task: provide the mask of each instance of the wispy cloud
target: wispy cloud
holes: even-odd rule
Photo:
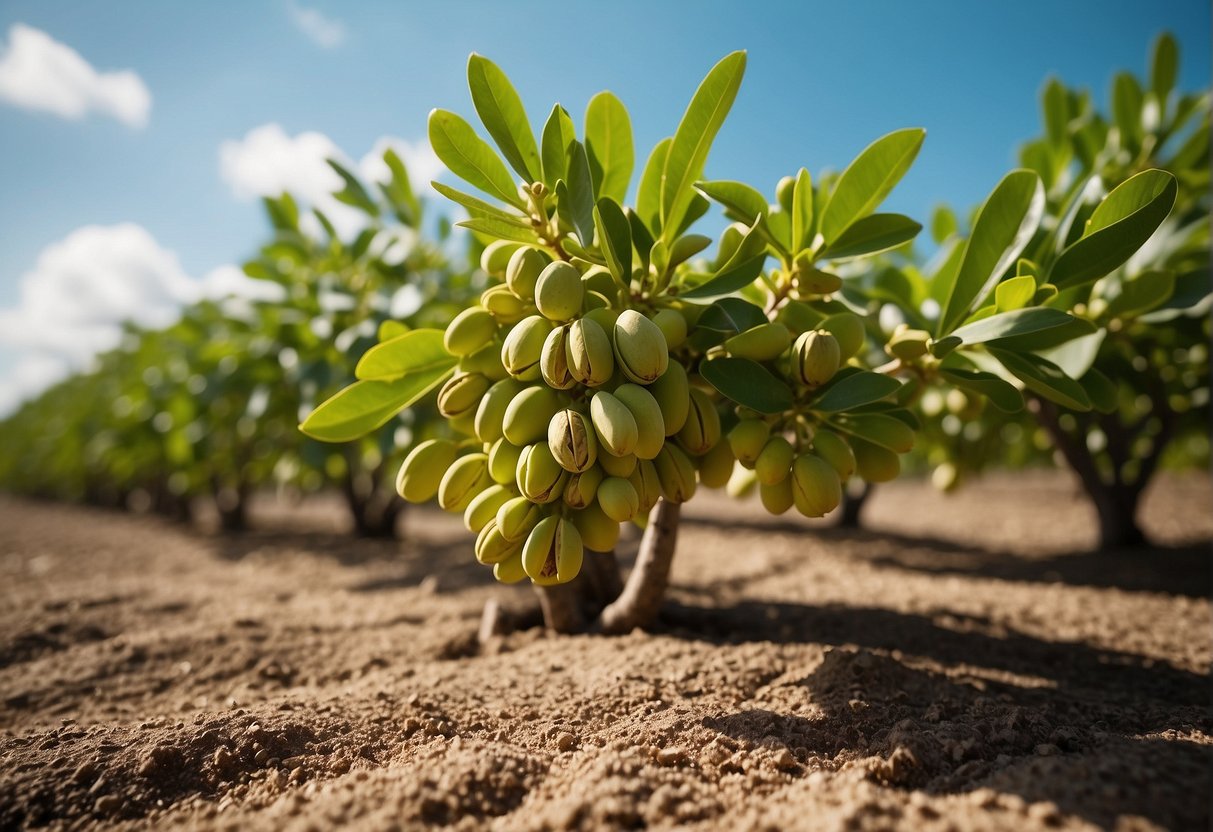
[[[0,100],[19,107],[52,113],[66,119],[79,120],[93,113],[111,117],[131,127],[141,128],[147,125],[152,104],[151,94],[140,76],[130,70],[99,72],[76,51],[40,30],[18,23],[10,27],[7,44],[0,48]]]
[[[291,20],[295,26],[317,45],[325,49],[335,49],[344,43],[346,36],[345,25],[337,19],[328,17],[317,9],[305,7],[292,0],[287,1],[287,10]]]

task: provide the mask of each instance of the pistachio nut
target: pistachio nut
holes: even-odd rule
[[[685,424],[690,407],[690,387],[686,371],[682,364],[676,361],[669,363],[667,370],[647,388],[657,401],[661,411],[666,435],[671,436],[677,434]]]
[[[590,410],[593,426],[604,451],[616,457],[625,457],[633,454],[639,438],[639,429],[635,418],[630,410],[614,395],[605,391],[600,391],[591,398]]]
[[[509,499],[500,506],[495,517],[497,527],[504,538],[509,541],[521,542],[534,527],[547,513],[543,507],[534,503],[523,496]]]
[[[536,380],[539,376],[539,363],[542,357],[545,341],[551,330],[551,324],[541,316],[533,315],[518,322],[509,332],[504,339],[501,356],[502,364],[510,375],[523,380]]]
[[[685,342],[688,332],[686,318],[680,313],[672,309],[660,309],[652,316],[651,320],[662,333],[669,349],[675,349]]]
[[[507,404],[503,419],[502,432],[504,437],[514,445],[522,446],[545,437],[552,417],[561,407],[561,401],[556,392],[542,385],[526,387]]]
[[[614,347],[617,364],[625,376],[634,383],[647,385],[657,380],[667,369],[669,362],[668,348],[663,333],[654,323],[637,311],[628,309],[620,313],[613,328]]]
[[[575,321],[570,325],[566,345],[567,353],[566,362],[570,373],[576,381],[591,387],[601,386],[611,378],[615,368],[614,355],[610,339],[602,325],[592,317],[586,316]]]
[[[613,520],[622,523],[633,519],[639,511],[639,495],[634,486],[627,479],[614,477],[607,477],[600,483],[597,494],[597,502],[607,516]]]
[[[526,388],[524,384],[508,377],[491,385],[480,400],[475,416],[474,427],[476,435],[482,442],[495,442],[502,438],[505,414],[510,402]]]
[[[832,334],[838,341],[841,361],[845,361],[857,354],[863,346],[866,336],[862,318],[854,313],[846,312],[841,312],[829,316],[820,323],[819,328]]]
[[[660,406],[654,396],[644,387],[634,384],[624,384],[616,388],[613,395],[632,415],[637,427],[637,440],[633,452],[640,459],[653,459],[665,444],[666,433],[663,415]]]
[[[524,246],[515,251],[510,258],[505,274],[505,281],[511,292],[520,298],[531,299],[535,297],[536,284],[539,276],[550,260],[544,253],[537,249],[528,246]]]
[[[844,481],[854,474],[856,466],[855,457],[850,446],[844,438],[831,431],[823,429],[817,429],[812,444],[812,450],[830,464]]]
[[[662,495],[661,483],[654,463],[649,460],[638,460],[636,468],[628,478],[637,492],[639,499],[639,512],[646,515],[656,504]]]
[[[597,458],[597,442],[591,421],[584,414],[572,409],[563,409],[556,412],[550,420],[547,432],[548,446],[554,458],[564,469],[572,473],[579,473],[593,466]]]
[[[699,470],[699,481],[705,487],[714,489],[724,487],[730,480],[734,467],[735,459],[728,443],[724,441],[718,441],[711,449],[698,460]]]
[[[798,337],[793,349],[793,371],[799,381],[810,387],[820,386],[830,380],[840,367],[840,351],[838,342],[833,335],[823,330],[815,330],[804,333]]]
[[[791,476],[794,505],[801,514],[808,518],[823,517],[839,505],[842,496],[839,476],[832,466],[820,457],[807,452],[797,457],[793,463]]]
[[[493,443],[488,454],[488,466],[491,479],[498,484],[509,485],[515,482],[517,464],[523,448],[514,445],[503,437]]]
[[[511,292],[507,286],[499,284],[488,288],[482,294],[480,298],[480,305],[492,314],[499,323],[508,325],[516,323],[533,312],[533,306],[526,301],[519,298]]]
[[[437,495],[443,475],[454,462],[457,455],[457,446],[455,442],[443,439],[430,439],[417,444],[406,457],[399,471],[396,481],[396,490],[401,497],[409,502],[420,503],[433,499]]]
[[[493,338],[497,331],[498,323],[491,313],[480,307],[472,307],[462,311],[448,324],[443,337],[444,347],[450,354],[461,357],[470,355],[487,345]]]
[[[457,458],[443,476],[438,489],[438,503],[445,510],[455,512],[463,512],[472,499],[492,483],[487,470],[487,455],[483,453],[473,453]]]
[[[569,478],[564,493],[564,502],[572,508],[577,509],[584,509],[593,502],[596,496],[598,488],[605,476],[602,468],[596,465],[583,472],[573,473]]]
[[[563,390],[572,388],[578,381],[570,372],[567,354],[568,326],[559,326],[550,332],[544,342],[540,363],[541,376],[546,384],[551,388]]]
[[[794,505],[793,480],[789,475],[777,483],[769,485],[759,483],[759,496],[764,509],[773,515],[782,515]]]
[[[536,305],[542,315],[552,321],[567,321],[580,313],[584,298],[584,289],[580,274],[572,264],[564,261],[554,261],[543,268],[539,275],[534,289]]]
[[[773,485],[784,480],[790,472],[796,452],[790,442],[780,434],[769,438],[755,462],[754,470],[759,483],[763,485]]]
[[[930,333],[924,330],[899,327],[897,331],[891,336],[886,346],[887,354],[904,361],[911,361],[926,355],[931,338]]]
[[[763,420],[755,418],[743,418],[727,433],[727,440],[729,445],[738,461],[745,467],[752,468],[770,436],[770,428]]]
[[[505,559],[493,565],[493,572],[496,580],[504,584],[515,584],[527,578],[522,562],[520,545],[517,550],[513,552]]]
[[[474,548],[476,558],[480,563],[488,565],[499,563],[521,552],[523,540],[509,540],[502,535],[495,518],[491,518],[479,531]]]
[[[478,373],[458,373],[447,380],[438,393],[437,402],[439,412],[448,419],[455,418],[470,412],[474,414],[482,398],[491,386],[488,378]]]
[[[709,451],[721,439],[721,427],[719,414],[714,403],[706,392],[693,387],[690,391],[691,406],[684,425],[677,435],[678,442],[690,455],[699,456]]]
[[[584,550],[579,531],[570,520],[551,515],[538,523],[528,536],[524,545],[522,559],[524,569],[533,582],[541,586],[545,586],[568,582],[578,574],[582,565]]]
[[[520,243],[504,240],[495,240],[483,249],[480,259],[481,270],[493,277],[501,277],[505,274],[509,260],[515,251],[521,247]]]
[[[502,344],[501,340],[493,339],[478,350],[460,360],[458,364],[459,370],[463,372],[475,372],[486,376],[491,381],[496,382],[509,376],[501,362]]]
[[[900,458],[895,452],[876,444],[853,437],[850,443],[855,457],[856,471],[860,478],[870,483],[886,482],[895,479],[900,473]]]
[[[697,483],[695,469],[690,460],[682,450],[671,444],[666,444],[653,461],[660,484],[662,496],[671,503],[680,503],[688,501],[695,493]]]
[[[633,452],[623,456],[616,456],[606,451],[600,434],[600,450],[597,462],[607,476],[630,477],[637,467],[637,458]]]
[[[495,518],[498,510],[503,503],[516,495],[512,490],[502,485],[496,484],[490,486],[474,497],[465,510],[464,515],[465,528],[474,533],[478,533],[491,519]]]
[[[608,517],[597,503],[592,503],[584,509],[572,513],[571,520],[580,533],[585,548],[597,552],[608,552],[613,550],[617,544],[620,536],[620,524]]]
[[[559,465],[545,442],[537,442],[524,448],[520,456],[516,473],[516,482],[521,494],[534,503],[543,504],[554,502],[562,497],[569,478],[568,472]]]

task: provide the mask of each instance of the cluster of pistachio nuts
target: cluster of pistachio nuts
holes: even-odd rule
[[[711,395],[691,385],[682,362],[670,361],[670,352],[688,336],[684,314],[668,307],[644,312],[628,307],[607,271],[592,268],[585,273],[537,248],[499,241],[487,249],[481,263],[488,275],[505,279],[484,291],[479,305],[459,313],[444,333],[445,349],[460,358],[457,373],[438,391],[438,409],[468,441],[430,440],[418,445],[403,463],[396,485],[401,496],[414,503],[436,498],[443,509],[463,513],[467,527],[478,535],[474,552],[505,583],[529,578],[539,586],[567,582],[579,573],[585,550],[609,551],[617,544],[621,524],[646,515],[659,498],[682,503],[692,496],[699,481],[722,487],[733,470],[733,456],[721,437],[720,417]]]

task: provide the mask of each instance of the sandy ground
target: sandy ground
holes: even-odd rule
[[[260,531],[236,538],[191,531],[148,518],[0,499],[0,827],[252,829],[599,829],[1208,829],[1213,788],[1213,720],[1210,716],[1210,551],[1213,493],[1208,477],[1167,478],[1149,496],[1146,515],[1157,549],[1100,556],[1084,553],[1094,540],[1093,519],[1065,477],[994,478],[948,498],[914,482],[882,488],[869,507],[869,531],[845,533],[763,515],[711,495],[687,506],[670,602],[654,632],[620,637],[548,637],[529,629],[479,648],[475,637],[482,606],[492,596],[519,610],[533,602],[528,590],[499,588],[474,560],[459,521],[424,509],[410,513],[406,543],[359,542],[342,534],[339,508],[323,501],[297,508],[260,505]]]

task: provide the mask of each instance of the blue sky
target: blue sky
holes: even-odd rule
[[[194,282],[251,254],[266,231],[253,193],[268,185],[259,165],[267,154],[288,166],[275,141],[302,156],[329,140],[357,162],[384,136],[412,142],[422,166],[426,113],[437,105],[472,115],[463,78],[467,54],[474,50],[490,56],[511,75],[537,125],[555,100],[565,104],[578,122],[589,95],[609,87],[629,106],[640,155],[673,129],[697,82],[716,59],[734,48],[750,51],[746,80],[708,163],[709,176],[750,180],[769,192],[778,178],[799,168],[840,167],[872,139],[897,127],[924,126],[929,134],[920,158],[887,205],[922,219],[936,202],[973,205],[1014,162],[1014,147],[1039,128],[1037,93],[1048,74],[1091,88],[1102,102],[1115,69],[1145,70],[1150,40],[1165,28],[1175,33],[1182,47],[1182,88],[1207,88],[1210,76],[1210,7],[1202,0],[1151,3],[1129,0],[997,3],[941,2],[764,3],[748,9],[735,2],[338,2],[331,0],[183,3],[136,0],[120,3],[10,1],[0,7],[0,76],[16,23],[74,50],[97,74],[130,69],[151,99],[149,111],[127,81],[84,101],[82,118],[65,117],[0,93],[0,306],[11,320],[34,320],[26,308],[45,270],[80,271],[75,262],[97,260],[115,273],[142,270],[151,306],[164,315]],[[29,363],[30,350],[53,355],[53,345],[22,343],[0,342],[0,384],[19,372],[28,378],[53,365]],[[140,295],[109,290],[75,318],[88,325]],[[122,227],[120,253],[110,255],[102,228]],[[57,285],[70,291],[89,276],[59,276]],[[78,345],[68,358],[78,362],[88,345]],[[158,284],[153,271],[173,272]],[[247,141],[259,127],[261,143]]]

